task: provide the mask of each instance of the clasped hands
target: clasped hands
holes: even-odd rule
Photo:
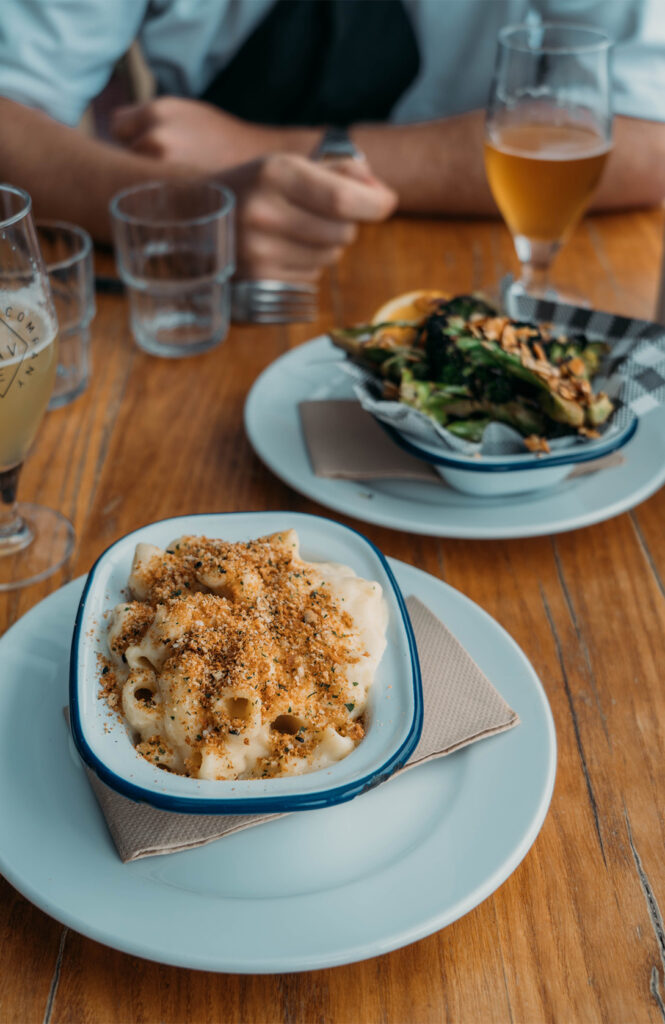
[[[397,204],[397,194],[373,175],[365,159],[328,160],[316,163],[307,157],[322,133],[315,129],[285,129],[249,124],[201,101],[164,97],[116,110],[111,127],[116,141],[131,151],[191,168],[197,173],[207,173],[233,190],[237,200],[237,274],[244,278],[270,278],[294,281],[316,281],[324,267],[336,262],[346,247],[355,239],[359,222],[379,222],[390,216]]]

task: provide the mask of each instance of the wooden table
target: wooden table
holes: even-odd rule
[[[0,1022],[312,1021],[341,1022],[509,1021],[608,1022],[665,1021],[665,931],[657,903],[665,903],[665,489],[631,513],[587,529],[552,537],[494,543],[424,538],[354,522],[387,554],[413,563],[463,591],[505,626],[529,657],[546,688],[555,718],[559,745],[558,777],[549,816],[531,851],[509,880],[490,898],[460,921],[412,946],[364,963],[306,974],[244,977],[199,973],[138,960],[90,941],[45,916],[0,879]],[[111,541],[150,520],[192,512],[261,509],[322,510],[281,484],[253,455],[243,431],[241,410],[252,380],[275,358],[329,324],[361,320],[389,296],[414,288],[443,286],[454,291],[490,286],[515,263],[506,230],[498,223],[400,220],[366,231],[323,287],[320,325],[234,329],[221,349],[198,359],[172,362],[145,357],[131,344],[122,297],[100,296],[94,330],[94,373],[89,391],[71,406],[49,415],[24,472],[22,496],[62,509],[75,523],[79,544],[72,566],[47,583],[0,599],[0,631],[65,580],[84,572]],[[656,211],[592,219],[582,224],[560,260],[558,283],[584,292],[601,308],[649,318],[654,308],[664,217]]]

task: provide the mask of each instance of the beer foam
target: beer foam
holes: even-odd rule
[[[526,159],[554,161],[568,161],[572,159],[588,159],[606,154],[612,147],[611,142],[605,139],[596,132],[583,126],[571,125],[560,125],[532,122],[502,126],[491,131],[489,140],[491,145],[500,152]]]

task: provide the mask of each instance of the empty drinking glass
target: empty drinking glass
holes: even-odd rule
[[[44,221],[36,224],[39,244],[47,271],[58,322],[58,363],[54,387],[48,408],[53,409],[69,403],[85,390],[89,379],[90,367],[90,324],[96,312],[95,302],[92,240],[86,231],[72,224],[54,221]]]
[[[138,346],[152,355],[179,357],[198,354],[214,347],[224,339],[228,331],[230,318],[230,279],[235,269],[233,220],[234,196],[226,189],[213,183],[149,183],[124,190],[114,197],[110,206],[118,272],[128,289],[131,327]]]

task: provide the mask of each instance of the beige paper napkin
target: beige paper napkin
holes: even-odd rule
[[[312,467],[316,476],[352,480],[368,480],[384,478],[415,480],[445,484],[434,468],[404,451],[393,442],[372,416],[353,400],[323,400],[302,402],[299,406],[302,428]],[[578,464],[569,472],[567,480],[622,464],[626,461],[618,451],[601,458]]]
[[[413,596],[406,600],[416,639],[421,667],[424,701],[424,725],[418,746],[402,771],[450,753],[476,741],[506,731],[519,723],[519,717],[507,704],[447,627]],[[163,811],[132,801],[109,788],[91,771],[86,769],[91,786],[96,796],[121,859],[126,862],[149,856],[185,851],[283,815],[250,815],[204,816]]]

